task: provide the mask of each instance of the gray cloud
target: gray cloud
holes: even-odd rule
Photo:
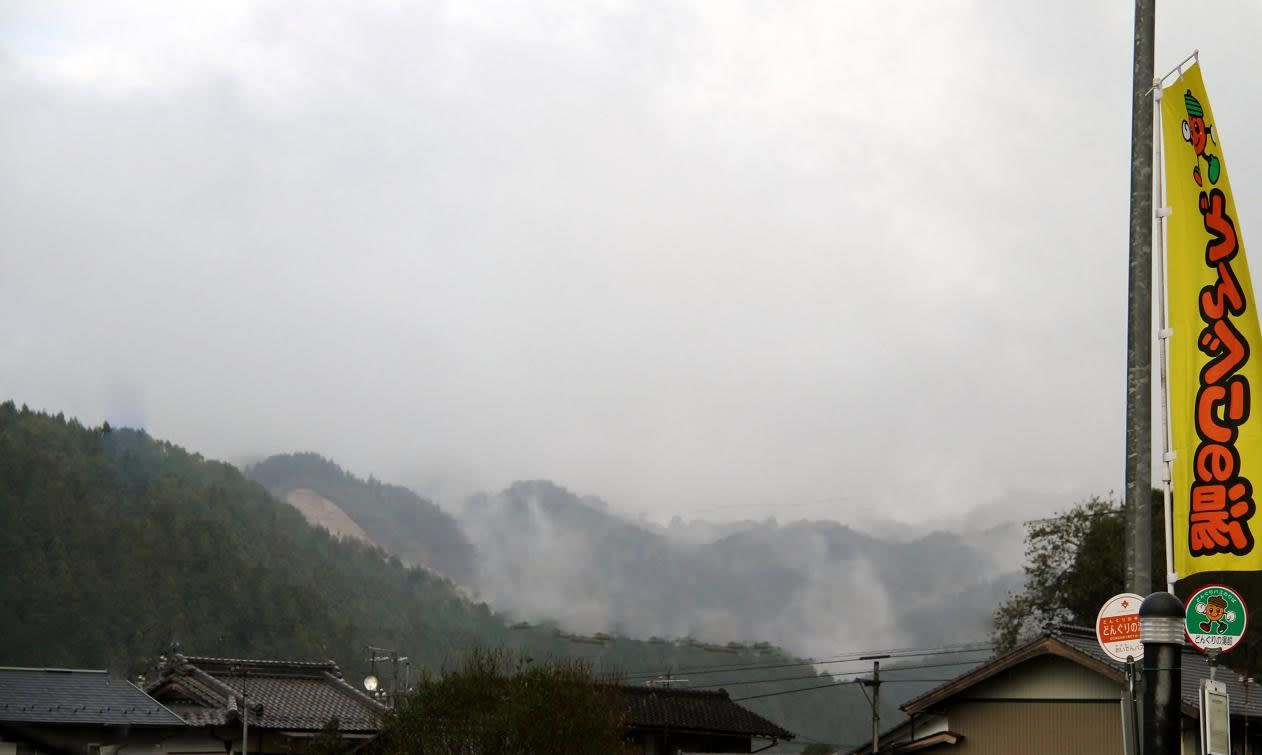
[[[1093,4],[683,3],[240,3],[189,5],[10,4],[0,35],[0,260],[0,394],[93,421],[145,421],[152,432],[227,459],[308,447],[363,473],[417,485],[450,501],[471,488],[497,489],[513,479],[549,477],[661,520],[729,505],[743,517],[819,500],[793,514],[843,518],[871,502],[897,518],[961,510],[1023,488],[1071,498],[1121,487],[1131,20],[1128,8]],[[1160,11],[1157,61],[1165,66],[1200,44],[1244,223],[1262,190],[1262,151],[1249,145],[1262,102],[1249,80],[1262,12],[1226,4]]]

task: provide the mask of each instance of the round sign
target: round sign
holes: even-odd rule
[[[1187,636],[1192,645],[1203,651],[1214,650],[1225,652],[1233,648],[1242,638],[1246,630],[1247,614],[1243,600],[1234,590],[1223,585],[1213,584],[1201,588],[1188,599],[1185,610]]]
[[[1135,593],[1122,593],[1111,598],[1101,607],[1096,620],[1096,635],[1101,648],[1113,660],[1125,663],[1128,657],[1138,660],[1144,656],[1144,648],[1141,641],[1139,611],[1143,598]]]

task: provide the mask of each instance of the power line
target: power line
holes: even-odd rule
[[[907,648],[883,650],[863,650],[824,659],[814,659],[810,658],[788,663],[718,665],[682,669],[630,672],[624,675],[625,678],[636,678],[667,673],[681,674],[686,673],[692,674],[717,673],[724,671],[735,671],[784,668],[812,665],[819,665],[870,660],[875,656],[882,658],[916,657],[945,654],[983,652],[994,648],[990,643],[974,643],[925,649]]]
[[[783,663],[721,665],[697,667],[682,669],[648,670],[629,672],[622,676],[627,679],[649,678],[665,674],[701,674],[718,673],[726,671],[740,671],[798,667],[802,666],[821,665],[869,660],[874,656],[885,658],[918,657],[936,655],[981,652],[993,649],[991,643],[973,643],[924,649],[906,648],[879,650],[864,650],[824,659],[803,659],[795,662]]]
[[[737,702],[797,693],[861,683],[858,679],[790,690],[773,692],[737,698],[731,698],[732,702]],[[933,682],[948,682],[954,679],[904,679],[902,680],[882,680],[881,684],[905,682],[918,682],[922,683]]]
[[[756,679],[716,682],[712,684],[703,684],[689,685],[684,689],[701,689],[719,687],[728,687],[755,684],[768,684],[787,681],[794,681],[834,677],[838,674],[815,674],[767,679]],[[888,673],[896,673],[900,671],[965,666],[971,666],[982,661],[958,661],[949,663],[917,664],[890,667],[883,669]],[[896,678],[882,679],[882,684],[891,681],[908,681]],[[949,679],[941,680],[915,680],[918,681],[949,681]]]
[[[1093,511],[1067,512],[1047,517],[1038,518],[1026,520],[1021,523],[1024,525],[1036,525],[1061,520],[1073,516],[1080,516],[1092,519],[1114,516],[1122,516],[1126,513],[1120,509],[1110,509],[1091,512]]]
[[[809,691],[847,685],[856,683],[855,679],[846,681],[826,684],[792,690],[782,691],[749,696],[738,698],[732,698],[732,702],[737,702],[776,696],[792,694]]]

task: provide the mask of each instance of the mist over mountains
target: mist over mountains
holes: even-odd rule
[[[352,675],[366,672],[363,650],[368,646],[404,649],[418,668],[435,671],[470,647],[493,647],[534,657],[578,658],[602,672],[640,681],[686,671],[697,688],[734,687],[751,708],[809,739],[857,742],[871,721],[862,690],[848,681],[865,672],[864,649],[979,638],[996,596],[995,579],[981,570],[994,565],[983,552],[946,533],[893,544],[832,522],[739,523],[711,542],[671,534],[671,529],[625,520],[598,499],[580,497],[549,481],[521,482],[498,494],[472,497],[458,518],[404,488],[357,477],[313,453],[276,457],[247,470],[272,482],[267,488],[235,468],[134,430],[92,426],[7,403],[0,404],[0,544],[17,566],[0,579],[0,598],[10,610],[0,626],[0,658],[6,665],[107,667],[129,676],[144,672],[173,645],[220,657],[337,658]],[[895,692],[882,696],[883,720],[898,721],[897,703],[936,684],[908,660]],[[961,672],[986,656],[986,647],[952,648],[943,676]]]
[[[1014,521],[963,534],[938,530],[924,535],[905,529],[888,536],[869,533],[832,521],[673,522],[667,528],[625,518],[597,496],[582,496],[548,480],[518,481],[499,493],[473,495],[454,516],[406,488],[358,478],[315,453],[275,456],[245,470],[283,501],[312,490],[340,508],[377,543],[403,559],[446,575],[495,608],[528,623],[555,622],[570,632],[638,637],[690,638],[710,643],[771,641],[803,655],[822,656],[844,649],[899,646],[920,647],[985,639],[995,605],[1020,582],[1021,525]]]
[[[586,632],[614,631],[636,636],[692,636],[707,641],[733,640],[747,642],[770,639],[812,657],[855,647],[925,646],[985,639],[995,604],[1020,581],[1014,564],[1002,562],[1009,548],[987,548],[984,533],[977,545],[954,533],[939,532],[905,541],[873,537],[834,521],[749,522],[710,542],[695,542],[622,519],[594,499],[579,496],[549,481],[517,482],[500,494],[474,497],[467,503],[460,520],[479,554],[477,591],[491,604],[530,621],[551,618]],[[1020,539],[1020,525],[993,529],[988,540]]]

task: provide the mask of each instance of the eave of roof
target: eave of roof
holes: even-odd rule
[[[1037,639],[990,661],[965,674],[902,705],[901,709],[910,715],[919,713],[951,697],[976,684],[1035,657],[1050,655],[1061,657],[1084,666],[1119,683],[1124,680],[1124,673],[1118,668],[1080,651],[1053,635],[1043,635]]]
[[[895,747],[895,751],[900,753],[907,752],[914,752],[938,745],[954,745],[966,738],[958,733],[949,731],[942,731]]]

